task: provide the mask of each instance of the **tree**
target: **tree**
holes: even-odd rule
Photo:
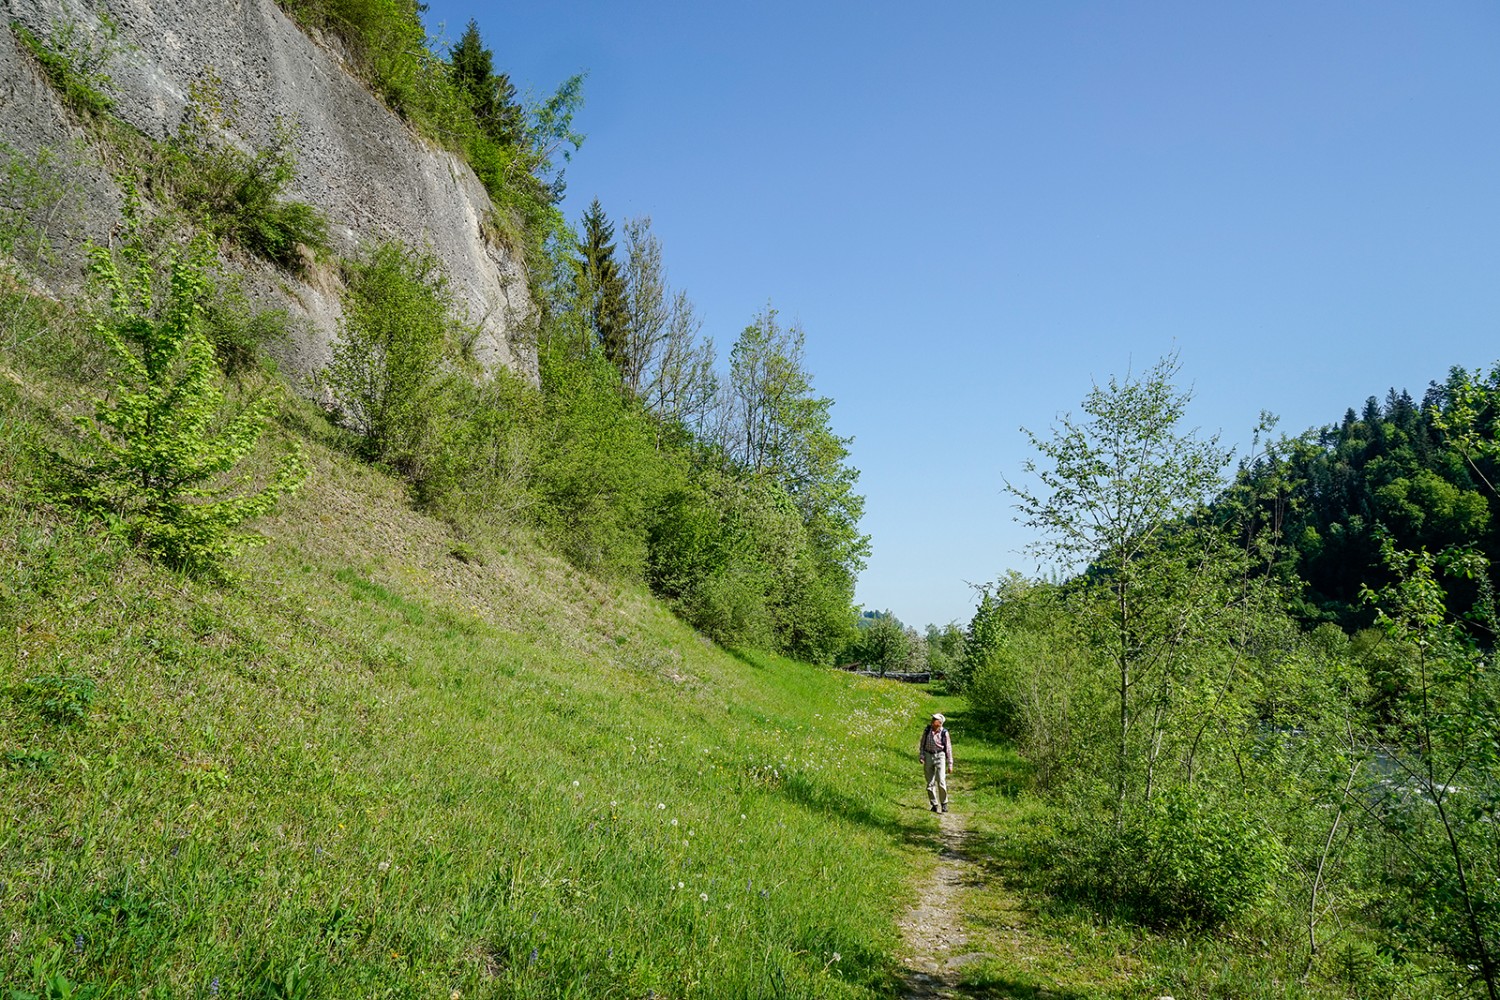
[[[623,371],[627,360],[629,321],[626,286],[615,257],[614,228],[605,215],[599,201],[595,198],[583,218],[583,233],[577,270],[577,281],[592,336],[610,362]]]
[[[741,469],[773,477],[795,502],[808,532],[810,565],[803,578],[833,621],[847,622],[847,608],[852,604],[854,579],[869,551],[869,538],[857,530],[865,499],[854,491],[859,472],[847,463],[851,439],[837,436],[830,425],[831,398],[816,396],[803,360],[804,334],[799,326],[781,327],[774,310],[769,308],[742,332],[731,353],[729,379],[724,395],[718,441],[728,459]],[[846,609],[834,613],[834,604],[842,600]],[[832,655],[834,646],[821,655]]]
[[[362,258],[350,264],[339,338],[324,377],[356,430],[363,436],[363,448],[368,458],[407,467],[416,459],[431,418],[430,394],[440,372],[450,330],[452,302],[437,258],[390,241],[374,247]]]
[[[698,428],[712,405],[719,385],[714,370],[715,353],[712,340],[698,341],[701,322],[685,292],[672,290],[666,280],[660,241],[651,230],[651,219],[644,217],[626,221],[624,275],[627,320],[624,350],[620,366],[625,387],[668,427]]]
[[[525,138],[525,112],[516,97],[516,90],[506,73],[494,73],[492,52],[483,46],[476,20],[470,19],[460,40],[449,50],[449,71],[454,84],[465,96],[481,128],[491,139],[505,147],[521,147]]]
[[[1403,780],[1388,786],[1376,807],[1383,828],[1409,852],[1391,879],[1408,893],[1417,915],[1410,930],[1447,951],[1482,982],[1490,1000],[1500,997],[1500,966],[1495,955],[1500,939],[1500,837],[1494,832],[1500,808],[1500,751],[1494,736],[1500,729],[1500,692],[1468,634],[1450,618],[1437,576],[1440,566],[1453,573],[1472,574],[1485,572],[1484,559],[1471,552],[1450,551],[1438,558],[1426,552],[1399,552],[1387,540],[1382,553],[1398,576],[1396,584],[1364,594],[1377,608],[1377,622],[1413,665],[1414,679],[1400,699],[1394,724],[1379,738],[1378,745]]]
[[[865,628],[860,646],[860,656],[866,667],[877,671],[881,674],[906,671],[911,659],[911,647],[908,631],[896,617],[887,611],[873,614],[869,625]]]
[[[228,413],[215,352],[203,328],[204,305],[211,290],[211,243],[205,236],[166,253],[161,263],[168,276],[166,290],[159,288],[156,261],[145,246],[133,197],[126,206],[126,239],[120,251],[94,246],[89,249],[91,271],[108,294],[107,309],[95,317],[94,328],[118,365],[121,382],[111,398],[98,401],[91,421],[83,421],[104,460],[75,468],[63,497],[107,518],[171,566],[192,572],[216,573],[241,545],[258,540],[237,530],[242,523],[270,512],[280,498],[296,490],[306,473],[296,448],[283,457],[269,482],[255,489],[230,474],[257,446],[271,412],[268,400],[260,399],[235,414]]]
[[[1047,439],[1025,431],[1046,465],[1028,459],[1024,469],[1038,478],[1040,489],[1006,481],[1024,523],[1046,535],[1032,550],[1070,567],[1088,563],[1087,585],[1099,598],[1079,605],[1095,621],[1112,671],[1115,703],[1113,780],[1117,823],[1142,770],[1145,798],[1150,797],[1155,764],[1160,754],[1162,727],[1192,627],[1199,625],[1198,607],[1204,602],[1203,573],[1220,569],[1212,547],[1211,528],[1197,519],[1211,493],[1221,486],[1230,455],[1214,437],[1204,440],[1180,428],[1191,393],[1173,387],[1180,362],[1171,354],[1142,375],[1095,385],[1083,402],[1084,419],[1065,416]],[[1143,720],[1149,731],[1136,739]]]

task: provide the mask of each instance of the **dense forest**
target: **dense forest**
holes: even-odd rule
[[[1473,550],[1493,566],[1500,551],[1491,508],[1496,504],[1494,449],[1496,375],[1454,369],[1443,383],[1432,382],[1419,405],[1408,392],[1389,389],[1383,404],[1371,395],[1358,413],[1350,407],[1339,422],[1278,442],[1246,464],[1240,473],[1241,485],[1263,498],[1263,522],[1284,549],[1275,571],[1294,585],[1297,614],[1306,622],[1333,621],[1349,631],[1371,625],[1375,614],[1361,594],[1393,582],[1381,548],[1388,541],[1399,549],[1428,551]],[[1477,622],[1489,615],[1493,579],[1488,573],[1449,582],[1449,601],[1454,611]]]

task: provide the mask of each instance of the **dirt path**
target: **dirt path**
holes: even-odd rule
[[[914,1000],[961,997],[967,995],[956,985],[963,964],[983,956],[971,952],[963,917],[963,889],[978,878],[977,866],[964,850],[967,830],[962,811],[939,814],[941,844],[937,866],[926,883],[914,887],[914,901],[912,907],[899,923],[904,939],[903,961],[907,969],[905,997]]]

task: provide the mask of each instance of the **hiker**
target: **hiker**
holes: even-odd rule
[[[924,765],[929,803],[933,812],[948,812],[947,777],[953,769],[953,757],[951,737],[944,725],[946,717],[941,713],[934,713],[931,717],[929,724],[923,731],[918,746],[919,758]]]

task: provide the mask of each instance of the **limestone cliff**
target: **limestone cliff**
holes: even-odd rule
[[[117,116],[149,136],[164,139],[179,127],[193,82],[210,71],[223,81],[223,93],[237,105],[231,129],[247,148],[269,144],[279,119],[300,128],[296,180],[288,195],[326,212],[336,253],[350,254],[369,241],[391,239],[428,250],[441,260],[458,303],[479,331],[474,352],[482,364],[507,366],[536,381],[536,349],[528,332],[534,312],[522,266],[514,256],[484,236],[491,201],[463,160],[426,142],[379,101],[350,71],[336,42],[311,39],[270,0],[0,0],[0,14],[43,37],[69,24],[82,33],[97,32],[106,17],[118,27],[118,45],[107,64]],[[117,223],[121,196],[105,169],[109,151],[90,148],[27,52],[9,31],[0,31],[0,139],[27,155],[42,147],[68,149],[69,171],[84,195],[81,216],[61,239],[63,259],[55,278],[62,283],[77,279],[82,240],[104,238]],[[243,275],[247,294],[260,305],[286,308],[293,318],[294,340],[275,351],[291,375],[309,375],[324,366],[337,331],[339,306],[337,278],[324,268],[299,278],[260,261],[236,259],[232,266]]]

